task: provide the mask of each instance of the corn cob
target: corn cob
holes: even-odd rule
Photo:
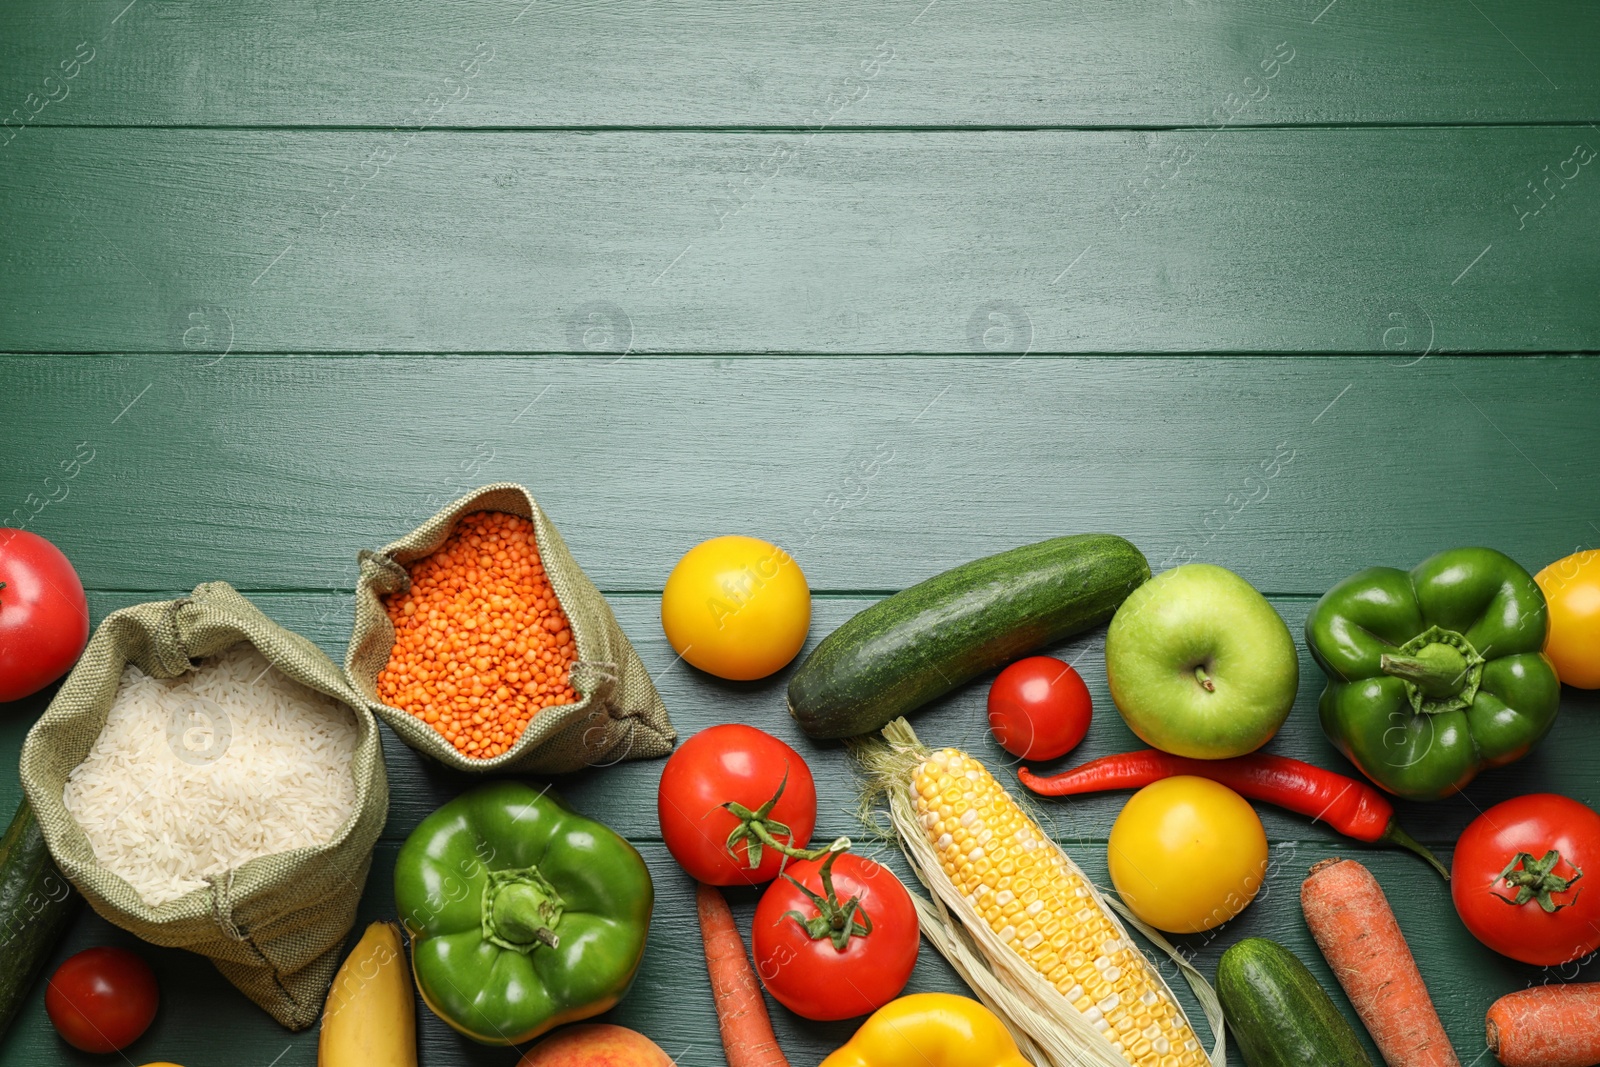
[[[983,952],[1004,988],[1017,995],[1018,1009],[1011,1021],[1064,1063],[1124,1062],[1133,1067],[1207,1067],[1212,1063],[1174,995],[1082,873],[978,761],[954,748],[928,753],[901,719],[883,731],[891,749],[865,758],[889,793],[891,813],[909,858],[921,878],[965,926],[970,942]],[[1038,1034],[1040,1018],[1054,1020],[1051,1033]],[[953,938],[932,938],[948,956]]]

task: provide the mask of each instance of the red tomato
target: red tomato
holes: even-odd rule
[[[799,849],[806,846],[816,822],[816,791],[811,771],[800,755],[783,741],[743,723],[708,727],[678,747],[663,767],[658,793],[658,818],[665,843],[676,860],[697,880],[713,885],[759,884],[775,878],[785,857],[772,848],[762,848],[759,866],[751,870],[748,860],[749,841],[738,841],[730,851],[728,837],[741,826],[741,819],[721,805],[734,801],[753,813],[783,790],[766,821],[788,827],[786,833],[773,829],[774,838]]]
[[[52,976],[46,989],[45,1006],[50,1020],[63,1039],[78,1050],[94,1053],[118,1052],[138,1039],[152,1023],[160,1000],[155,974],[137,954],[118,948],[96,947],[82,951],[66,960]]]
[[[18,700],[39,691],[62,676],[70,669],[86,644],[89,632],[89,617],[83,587],[73,567],[61,551],[44,538],[24,530],[0,529],[0,703]]]
[[[993,682],[988,695],[988,713],[991,729],[998,743],[1010,754],[1029,760],[1046,760],[1058,758],[1077,746],[1088,732],[1093,701],[1080,675],[1069,665],[1054,657],[1038,656],[1022,659],[1005,668]]]
[[[851,935],[841,952],[828,934],[815,938],[788,912],[795,911],[809,919],[822,915],[820,908],[791,878],[820,896],[826,896],[821,876],[822,859],[791,862],[785,873],[766,890],[756,908],[752,936],[752,951],[761,980],[772,996],[795,1013],[812,1020],[840,1020],[873,1012],[899,995],[909,978],[919,951],[919,924],[909,893],[891,871],[864,857],[845,852],[835,858],[831,876],[837,903],[843,907],[855,896],[870,923],[870,933]]]
[[[1554,966],[1578,959],[1600,948],[1600,893],[1573,884],[1579,871],[1600,872],[1600,814],[1579,802],[1556,794],[1532,794],[1510,799],[1483,812],[1459,837],[1452,861],[1450,885],[1454,905],[1467,929],[1488,947],[1513,959],[1533,965]],[[1552,851],[1556,854],[1546,871],[1543,857]],[[1547,912],[1540,902],[1543,897],[1555,910]],[[1528,899],[1516,904],[1520,894]]]

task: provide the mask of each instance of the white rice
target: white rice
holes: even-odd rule
[[[176,679],[153,679],[131,664],[126,667],[105,726],[86,759],[68,776],[63,801],[86,835],[98,862],[127,881],[150,907],[169,902],[254,858],[327,843],[350,816],[356,799],[352,762],[359,731],[353,714],[346,706],[283,675],[249,644],[241,643]]]

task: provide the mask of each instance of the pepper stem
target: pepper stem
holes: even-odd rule
[[[1204,664],[1199,664],[1194,669],[1194,675],[1199,685],[1208,692],[1214,692],[1216,687]]]
[[[787,768],[774,795],[754,811],[736,801],[725,802],[721,806],[739,819],[740,823],[729,835],[725,844],[729,852],[737,856],[735,846],[741,841],[746,842],[748,869],[756,869],[762,861],[764,848],[770,848],[792,859],[816,859],[826,854],[827,849],[805,850],[792,846],[792,831],[787,825],[770,817],[772,811],[782,796],[786,787],[788,773]],[[790,843],[779,842],[775,835],[781,835],[790,839]]]
[[[840,837],[822,851],[826,856],[818,872],[824,892],[819,895],[786,872],[783,877],[808,897],[819,913],[809,918],[796,910],[786,911],[785,916],[800,925],[812,940],[829,939],[837,952],[844,952],[853,936],[865,936],[873,932],[872,920],[862,908],[859,896],[852,896],[843,905],[839,902],[832,878],[832,867],[835,860],[852,846],[848,837]]]
[[[1380,658],[1380,668],[1385,674],[1411,681],[1426,697],[1436,699],[1453,697],[1460,693],[1467,683],[1470,664],[1459,648],[1443,643],[1431,643],[1423,646],[1411,655],[1383,654]]]
[[[1552,894],[1567,892],[1583,875],[1582,869],[1574,866],[1575,875],[1568,879],[1554,874],[1554,868],[1562,861],[1558,851],[1549,849],[1541,859],[1536,859],[1528,852],[1518,852],[1501,873],[1501,878],[1507,886],[1517,889],[1514,897],[1507,897],[1499,893],[1493,894],[1509,905],[1521,906],[1535,900],[1546,914],[1552,914],[1576,902],[1579,889],[1570,900],[1563,903],[1554,901]]]
[[[1428,863],[1448,882],[1450,878],[1449,871],[1429,849],[1413,838],[1392,818],[1379,838],[1381,842],[1406,849],[1418,855]]]
[[[521,869],[491,871],[484,887],[482,909],[482,926],[484,939],[503,948],[527,955],[542,945],[559,947],[558,927],[564,910],[564,903],[554,887],[535,866]]]

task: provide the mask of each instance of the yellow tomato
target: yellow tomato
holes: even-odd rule
[[[1549,606],[1550,628],[1544,651],[1555,666],[1559,679],[1565,684],[1584,689],[1600,689],[1600,550],[1588,550],[1573,554],[1549,565],[1535,576]]]
[[[803,646],[810,623],[810,593],[800,566],[784,550],[760,539],[735,535],[709,539],[684,554],[667,579],[661,605],[663,628],[674,649],[694,667],[733,681],[764,678],[788,664]]]
[[[1230,920],[1247,906],[1261,887],[1267,867],[1267,839],[1259,818],[1246,800],[1227,787],[1202,777],[1178,776],[1156,782],[1139,791],[1128,801],[1113,827],[1108,848],[1110,876],[1122,900],[1139,918],[1158,929],[1181,933],[1198,933]]]

